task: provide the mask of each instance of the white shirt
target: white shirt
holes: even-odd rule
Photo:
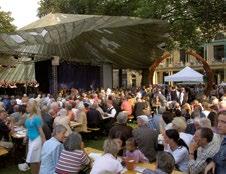
[[[117,174],[121,172],[123,169],[123,168],[120,162],[112,155],[108,153],[109,154],[106,154],[99,158],[95,161],[92,169],[90,174],[104,174],[105,172],[108,173],[108,172]]]
[[[210,112],[210,111],[205,110],[201,112],[207,117],[205,118],[207,118]]]
[[[173,129],[173,125],[174,124],[170,123],[165,126],[165,130]]]
[[[177,164],[179,168],[180,171],[184,172],[188,172],[188,168],[189,156],[188,150],[183,146],[184,147],[179,147],[175,150],[173,152],[170,148],[164,151],[167,151],[172,154],[175,160],[175,164]]]
[[[187,144],[188,148],[191,143],[193,139],[193,135],[182,132],[180,132],[179,135],[182,140],[185,140],[183,141]]]
[[[116,111],[114,107],[113,109],[113,105],[111,108],[108,109],[112,111],[106,115],[108,115],[108,117],[114,118],[116,114]]]

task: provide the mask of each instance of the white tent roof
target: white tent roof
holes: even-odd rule
[[[167,82],[171,81],[178,82],[182,81],[191,82],[203,82],[203,75],[201,74],[189,67],[186,67],[177,73],[170,76],[163,77],[165,78],[163,79]]]

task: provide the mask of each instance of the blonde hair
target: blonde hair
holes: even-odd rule
[[[37,103],[35,100],[28,100],[30,101],[26,104],[31,106],[31,110],[30,114],[34,115],[33,114],[41,115],[41,113]]]
[[[118,154],[119,150],[118,145],[115,140],[111,139],[108,139],[104,141],[104,146],[103,147],[105,155],[107,153],[113,154],[111,155],[116,156]]]
[[[179,132],[184,132],[186,129],[187,125],[185,119],[182,117],[175,117],[172,122],[172,123],[175,127],[175,129]]]
[[[182,109],[187,110],[185,111],[191,114],[191,106],[187,103],[185,103],[182,107]]]

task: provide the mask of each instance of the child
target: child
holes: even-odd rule
[[[134,138],[129,138],[126,142],[126,150],[125,157],[133,158],[134,159],[136,163],[143,162],[149,162],[148,160],[140,150],[138,149]]]

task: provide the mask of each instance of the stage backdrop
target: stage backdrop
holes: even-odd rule
[[[60,88],[66,86],[64,87],[70,88],[74,87],[75,88],[79,88],[88,90],[91,89],[95,89],[100,87],[100,67],[96,66],[84,65],[80,65],[72,63],[61,63],[59,67],[58,68],[58,80],[59,86]]]
[[[87,90],[99,88],[100,86],[100,67],[98,66],[82,65],[76,64],[73,62],[62,62],[58,67],[58,89],[62,88],[66,88],[69,89],[73,87],[74,88],[79,88]],[[51,91],[52,78],[51,65],[51,61],[45,61],[41,62],[37,62],[35,67],[36,69],[36,79],[40,84],[40,90],[46,93]]]

